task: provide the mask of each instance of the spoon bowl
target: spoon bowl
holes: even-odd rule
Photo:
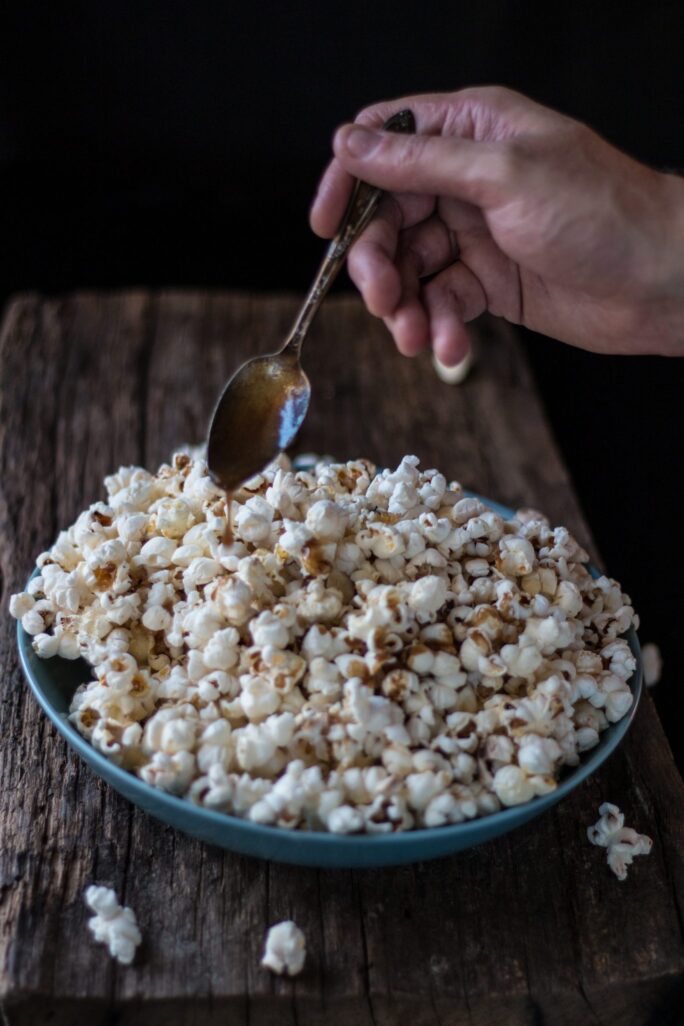
[[[300,364],[296,353],[286,350],[280,353],[256,358],[243,364],[228,382],[218,403],[213,418],[207,446],[207,462],[214,480],[228,493],[234,492],[245,481],[256,474],[293,441],[306,415],[311,393],[310,383]]]

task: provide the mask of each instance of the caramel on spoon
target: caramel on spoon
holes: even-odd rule
[[[209,431],[207,447],[207,461],[211,477],[227,492],[228,540],[230,535],[230,496],[241,484],[258,473],[293,441],[306,415],[311,393],[310,383],[300,364],[301,347],[314,317],[337,274],[349,249],[373,217],[382,194],[380,189],[357,180],[339,230],[331,242],[317,274],[282,348],[274,354],[255,358],[244,363],[227,383],[215,409]],[[412,111],[404,110],[392,116],[383,126],[383,130],[408,133],[416,131]]]

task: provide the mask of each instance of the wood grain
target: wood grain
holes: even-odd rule
[[[628,1026],[683,1021],[684,789],[648,695],[625,744],[603,769],[551,812],[507,837],[438,862],[381,871],[315,871],[245,859],[201,844],[149,818],[102,783],[72,754],[30,697],[17,665],[14,631],[3,606],[0,645],[0,990],[6,1024],[230,1026],[475,1026]],[[221,382],[244,356],[268,349],[283,336],[296,306],[292,297],[189,292],[84,294],[59,299],[19,296],[6,311],[0,342],[0,559],[4,600],[23,583],[37,554],[101,491],[102,477],[123,462],[156,466],[177,444],[201,440]],[[510,332],[493,320],[479,325],[477,366],[467,383],[455,389],[436,380],[428,358],[404,361],[354,298],[329,300],[305,350],[304,362],[314,384],[314,400],[298,448],[392,464],[409,451],[482,493],[512,505],[534,505],[569,527],[591,548],[589,531],[546,422],[520,347]],[[133,967],[119,967],[88,937],[82,891],[91,881],[111,885],[136,911],[146,940]],[[585,832],[603,799],[622,806],[629,824],[655,837],[652,856],[637,861],[623,885],[607,871],[602,851],[587,844]],[[309,955],[305,972],[294,981],[275,979],[258,965],[267,925],[294,917],[307,935]]]

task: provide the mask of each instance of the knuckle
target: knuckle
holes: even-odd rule
[[[383,140],[384,151],[390,155],[397,166],[401,168],[411,167],[420,162],[426,151],[429,137],[417,135],[402,137],[393,136],[389,136]]]
[[[486,85],[469,87],[458,91],[457,96],[464,98],[472,102],[477,102],[497,107],[507,105],[519,95],[516,92],[504,86],[498,85]]]
[[[363,287],[365,284],[365,276],[363,273],[363,247],[361,243],[361,255],[358,248],[361,242],[357,241],[350,249],[347,260],[347,270],[350,278],[354,285],[363,293]]]
[[[497,157],[495,166],[500,178],[507,181],[517,178],[529,160],[530,154],[530,145],[517,137],[503,141],[497,145]]]
[[[578,147],[584,147],[590,144],[594,134],[590,128],[584,124],[571,118],[563,118],[558,125],[557,133],[560,140]]]
[[[484,87],[484,95],[491,101],[501,105],[509,104],[513,101],[518,99],[520,94],[507,87],[496,84]]]
[[[388,103],[376,103],[363,108],[356,113],[354,121],[359,124],[370,127],[380,127],[393,111]]]
[[[395,196],[390,193],[386,193],[383,197],[377,214],[375,220],[376,223],[383,223],[386,227],[386,239],[390,240],[393,232],[400,230],[403,222],[403,216],[401,207]]]

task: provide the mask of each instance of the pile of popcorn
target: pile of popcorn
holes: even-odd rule
[[[380,833],[457,823],[552,792],[564,767],[574,767],[607,727],[628,713],[633,700],[628,682],[636,664],[623,634],[638,618],[616,581],[588,574],[586,554],[563,526],[552,528],[542,514],[524,509],[508,521],[435,470],[420,471],[417,457],[405,456],[396,470],[380,472],[363,460],[296,471],[283,456],[234,495],[232,502],[233,542],[225,544],[226,497],[212,481],[203,460],[179,452],[155,474],[130,466],[106,479],[107,503],[95,502],[38,560],[39,573],[10,604],[41,657],[85,658],[94,671],[73,697],[69,718],[96,749],[148,783],[201,805],[263,824],[340,833]]]

